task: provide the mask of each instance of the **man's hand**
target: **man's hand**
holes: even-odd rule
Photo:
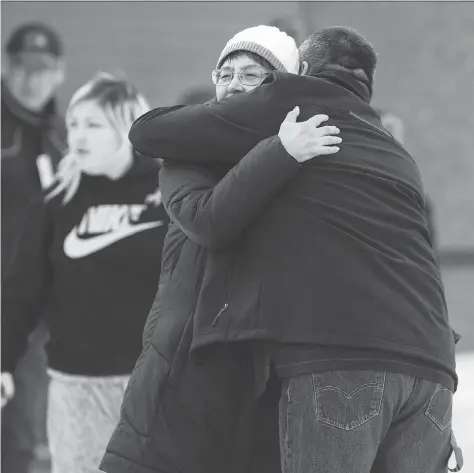
[[[285,149],[298,163],[302,163],[314,157],[321,155],[333,154],[339,151],[339,147],[333,146],[342,142],[341,138],[337,136],[331,136],[339,133],[340,131],[336,126],[327,126],[319,127],[320,124],[330,118],[326,115],[320,114],[314,116],[303,122],[295,122],[300,112],[299,107],[295,107],[292,111],[289,112],[280,127],[278,135]]]
[[[0,387],[1,393],[1,406],[2,408],[11,400],[14,395],[15,390],[13,376],[7,372],[3,372],[1,375]]]

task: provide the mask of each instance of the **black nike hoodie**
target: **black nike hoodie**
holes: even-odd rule
[[[70,374],[97,376],[127,374],[131,372],[142,348],[142,334],[145,321],[157,290],[161,266],[162,245],[167,229],[168,218],[162,204],[158,185],[159,165],[157,161],[136,156],[132,167],[122,178],[115,180],[102,177],[83,175],[76,195],[64,206],[62,194],[45,202],[42,195],[32,205],[9,272],[5,276],[2,287],[2,371],[13,371],[25,349],[28,335],[36,326],[40,314],[44,313],[51,338],[46,348],[51,368]]]

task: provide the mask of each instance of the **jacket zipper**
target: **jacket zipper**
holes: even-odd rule
[[[224,304],[222,308],[219,311],[212,323],[212,327],[216,326],[221,316],[227,309],[229,305],[229,301],[231,285],[233,269],[233,262],[231,262],[231,264],[228,282],[226,294]]]

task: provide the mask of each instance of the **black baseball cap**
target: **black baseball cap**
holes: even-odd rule
[[[58,67],[58,60],[63,56],[63,46],[58,34],[50,27],[41,23],[31,23],[23,24],[14,31],[6,42],[5,51],[9,56],[16,56],[23,66],[31,71]]]

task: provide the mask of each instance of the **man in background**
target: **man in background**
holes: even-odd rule
[[[65,72],[62,44],[57,34],[50,27],[37,23],[28,23],[15,30],[6,42],[3,57],[1,87],[1,261],[2,280],[8,269],[29,203],[36,194],[51,184],[55,168],[65,147],[62,135],[62,120],[57,116],[54,96],[63,82]],[[33,463],[37,446],[45,441],[45,419],[47,388],[46,356],[43,348],[48,336],[44,326],[39,326],[31,336],[29,350],[14,373],[15,383],[15,393],[13,399],[2,410],[1,468],[4,473],[27,473]]]

